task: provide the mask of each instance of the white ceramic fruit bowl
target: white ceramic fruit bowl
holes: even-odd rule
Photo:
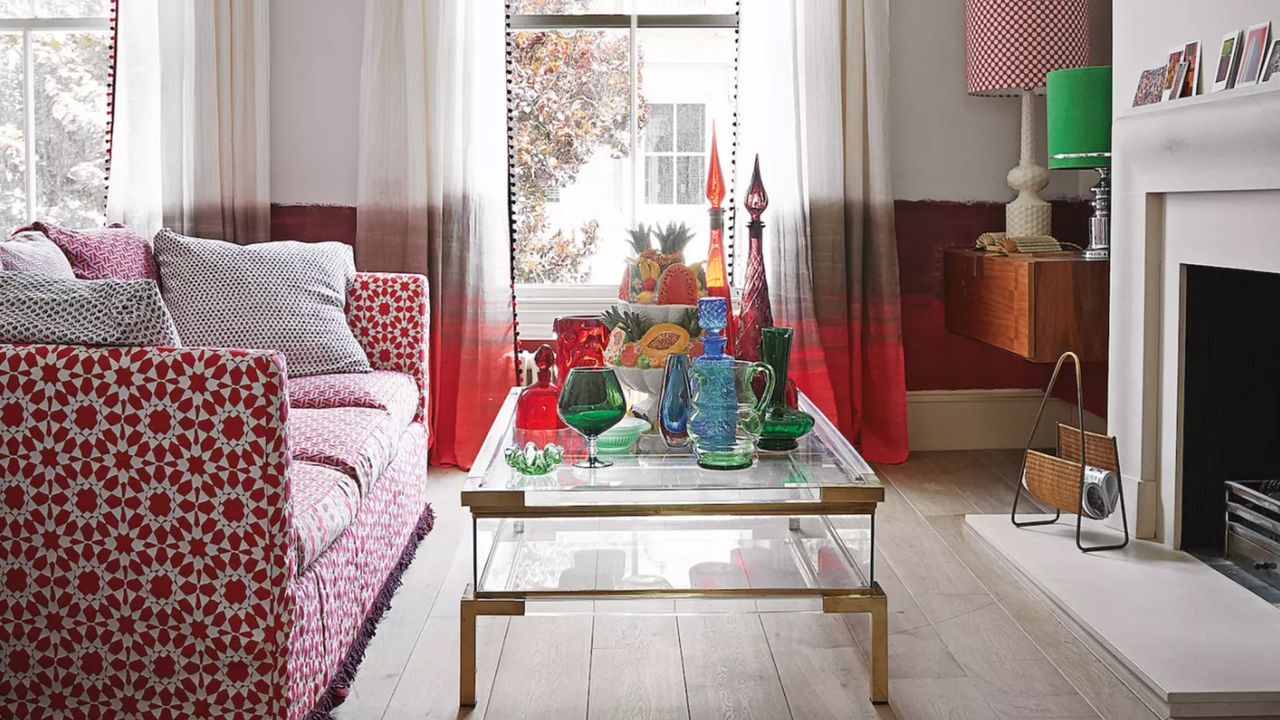
[[[619,381],[628,395],[633,412],[638,416],[642,416],[651,422],[657,418],[657,403],[660,396],[664,374],[664,368],[652,368],[646,369],[614,365],[614,368]]]
[[[667,305],[632,303],[628,302],[618,302],[615,307],[620,311],[628,311],[644,317],[654,323],[669,323],[680,324],[688,311],[696,311],[696,306],[671,304]]]

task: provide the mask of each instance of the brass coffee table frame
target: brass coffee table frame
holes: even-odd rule
[[[874,580],[873,564],[869,586],[860,588],[736,588],[477,591],[468,583],[460,601],[460,672],[459,699],[462,706],[476,705],[476,623],[479,616],[524,616],[528,601],[554,600],[684,599],[703,598],[762,600],[784,598],[820,597],[825,614],[867,613],[871,615],[871,653],[870,698],[873,703],[888,703],[888,623],[886,594]],[[790,516],[837,516],[860,515],[869,516],[874,557],[874,522],[876,505],[884,499],[884,488],[877,483],[862,485],[833,485],[818,487],[815,500],[807,502],[767,501],[760,502],[684,503],[646,503],[559,505],[527,504],[524,491],[503,489],[463,490],[460,503],[470,509],[474,521],[485,519],[582,518],[680,516]],[[513,389],[477,459],[477,466],[482,474],[495,459],[502,435],[494,433],[509,424],[517,391]],[[830,423],[823,416],[818,423]]]

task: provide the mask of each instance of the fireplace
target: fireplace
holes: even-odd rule
[[[1280,305],[1280,274],[1187,264],[1184,268],[1184,281],[1181,452],[1181,546],[1272,601],[1280,601],[1280,575],[1274,571],[1280,553],[1277,510],[1280,506],[1280,336],[1271,317]]]

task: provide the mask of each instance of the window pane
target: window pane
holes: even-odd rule
[[[670,104],[649,104],[647,118],[643,134],[645,150],[652,152],[671,152],[674,144],[673,135],[674,131],[673,122],[673,112],[674,106]]]
[[[36,0],[36,17],[79,17],[86,18],[90,17],[103,18],[110,17],[110,0]]]
[[[103,222],[104,175],[106,151],[108,34],[104,32],[39,32],[32,35],[33,41],[36,162],[36,216],[75,227],[99,225]]]
[[[673,165],[671,156],[648,156],[645,163],[645,199],[647,204],[671,204],[673,196]]]
[[[705,152],[708,148],[704,145],[705,131],[705,104],[681,104],[677,106],[677,150],[684,152]]]
[[[23,69],[22,36],[16,33],[0,34],[0,230],[6,231],[26,223],[24,156],[25,150],[23,132],[25,106],[23,100]]]
[[[629,39],[626,30],[512,32],[510,38],[511,148],[517,281],[524,283],[617,283],[629,247],[625,240],[633,209],[629,156],[631,147],[630,120]]]
[[[698,205],[706,202],[705,183],[706,178],[705,165],[705,158],[699,154],[694,156],[681,156],[677,157],[676,203],[683,205]]]
[[[712,123],[716,125],[722,169],[726,182],[732,183],[734,175],[731,167],[735,100],[734,79],[736,54],[733,30],[717,29],[651,28],[637,31],[638,51],[643,62],[639,96],[649,103],[649,124],[643,132],[651,133],[654,123],[654,108],[660,105],[675,105],[674,151],[683,154],[675,156],[672,193],[655,198],[647,182],[636,212],[637,223],[687,224],[694,236],[684,252],[687,263],[705,259],[708,247],[708,205],[705,197],[706,157],[710,147],[710,131]],[[732,205],[736,198],[732,185],[727,188],[726,206]]]

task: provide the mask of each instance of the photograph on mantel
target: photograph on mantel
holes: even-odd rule
[[[1143,71],[1140,78],[1133,102],[1133,107],[1136,107],[1159,103],[1162,98],[1166,69],[1162,66]]]
[[[1260,82],[1269,82],[1274,77],[1280,75],[1280,38],[1272,41],[1270,51],[1264,67],[1263,73]]]
[[[1182,98],[1195,96],[1198,92],[1199,87],[1201,51],[1201,44],[1199,40],[1186,43],[1183,49],[1182,59],[1187,65],[1187,71],[1175,97]]]
[[[1260,77],[1270,39],[1270,22],[1263,22],[1249,27],[1245,39],[1245,43],[1236,85],[1256,84]]]
[[[1178,68],[1183,59],[1183,46],[1170,50],[1165,68],[1164,81],[1162,89],[1162,100],[1169,100],[1177,97],[1176,89],[1180,88],[1180,84],[1177,80]]]
[[[1219,61],[1213,81],[1212,90],[1216,92],[1234,87],[1240,61],[1243,33],[1240,29],[1224,34],[1220,46]]]

